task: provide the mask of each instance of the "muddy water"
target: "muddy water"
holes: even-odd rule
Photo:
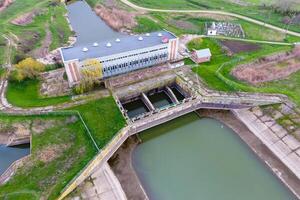
[[[0,145],[0,174],[1,174],[15,161],[29,154],[30,152],[30,148],[29,144],[27,145],[19,145],[15,147],[7,147],[3,145]]]
[[[67,6],[69,19],[72,27],[76,33],[77,37],[77,40],[74,46],[78,46],[92,44],[96,42],[118,38],[124,34],[117,32],[112,29],[94,13],[90,6],[84,1],[77,1]]]
[[[172,200],[195,199],[214,200],[218,199],[223,200],[283,200],[296,199],[292,194],[271,172],[267,166],[259,160],[256,156],[249,148],[233,131],[221,123],[215,120],[206,118],[201,119],[193,113],[146,131],[140,135],[143,141],[143,143],[137,147],[133,154],[133,165],[150,199],[159,200]]]

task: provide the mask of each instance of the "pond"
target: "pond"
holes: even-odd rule
[[[19,145],[15,147],[9,147],[2,145],[0,145],[0,174],[4,173],[7,168],[15,161],[25,156],[30,154],[30,145],[28,144],[24,145]]]
[[[72,27],[76,33],[77,37],[77,40],[74,46],[79,46],[87,44],[91,44],[95,42],[105,41],[106,40],[115,39],[122,36],[123,34],[115,31],[108,26],[101,18],[96,15],[88,4],[84,1],[77,1],[72,3],[67,6],[69,19]]]
[[[201,119],[194,113],[192,113],[157,127],[148,130],[140,134],[143,143],[138,146],[133,153],[133,165],[142,184],[146,192],[151,200],[172,200],[195,199],[214,200],[218,199],[223,200],[282,200],[296,199],[293,195],[279,180],[269,169],[232,130],[216,120],[205,118]]]

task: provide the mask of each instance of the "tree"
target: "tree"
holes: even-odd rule
[[[28,79],[32,79],[36,78],[39,74],[41,72],[45,70],[45,66],[41,63],[37,61],[32,58],[26,58],[15,65],[15,69],[14,70],[11,74],[11,79],[19,81],[21,81],[28,78]]]
[[[76,86],[75,87],[75,92],[76,94],[80,94],[93,90],[96,86],[100,84],[100,80],[98,79],[102,78],[102,65],[99,61],[95,60],[87,60],[85,64],[86,68],[81,70],[81,78],[80,83]]]

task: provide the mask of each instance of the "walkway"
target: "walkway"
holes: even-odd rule
[[[175,13],[198,13],[213,14],[229,16],[244,20],[252,23],[266,27],[271,29],[276,30],[280,32],[286,33],[291,35],[300,37],[300,33],[299,33],[292,31],[288,31],[285,29],[266,23],[252,18],[237,14],[229,12],[213,10],[175,10],[161,9],[147,8],[139,6],[135,4],[134,4],[128,0],[119,0],[122,2],[132,8],[142,11],[158,12]]]
[[[75,200],[77,199],[88,200],[100,200],[98,199],[105,200],[127,200],[126,196],[117,178],[107,163],[106,163],[102,166],[97,168],[93,174],[81,185],[78,188],[79,196],[75,195],[76,196],[71,199]]]

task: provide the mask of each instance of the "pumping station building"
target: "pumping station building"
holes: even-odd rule
[[[63,61],[70,86],[72,86],[79,82],[81,78],[81,70],[92,68],[96,66],[100,68],[100,75],[99,79],[103,79],[135,70],[152,66],[170,61],[176,60],[178,55],[178,38],[172,33],[163,30],[163,31],[156,32],[139,35],[124,36],[113,40],[99,42],[95,41],[94,43],[69,47],[60,49],[61,56]]]

